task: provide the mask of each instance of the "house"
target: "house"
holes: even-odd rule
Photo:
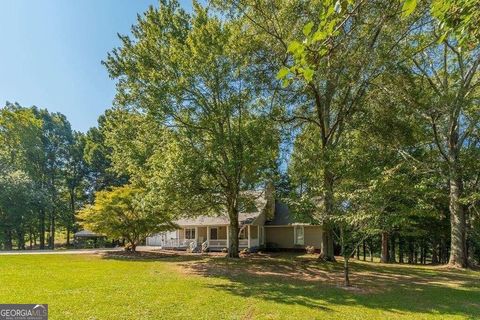
[[[313,246],[318,249],[321,245],[322,233],[322,226],[296,222],[294,216],[285,204],[275,200],[273,196],[273,191],[267,188],[264,192],[251,191],[244,194],[253,200],[253,205],[249,209],[239,213],[239,245],[240,249],[246,248],[297,249]],[[201,216],[180,219],[174,222],[179,226],[178,230],[160,233],[146,239],[146,246],[158,246],[168,249],[183,249],[220,251],[229,247],[229,217],[225,214],[218,216]]]

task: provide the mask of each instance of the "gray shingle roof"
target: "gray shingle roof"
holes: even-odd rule
[[[225,215],[215,217],[213,216],[200,216],[192,218],[188,218],[176,220],[175,223],[181,226],[190,226],[213,225],[229,225],[229,218]],[[259,216],[261,212],[254,212],[250,213],[239,213],[239,224],[242,225],[246,224],[250,224]]]
[[[265,225],[310,225],[310,223],[304,223],[297,220],[295,216],[286,204],[279,201],[275,201],[275,211],[274,216],[272,220],[266,221]]]
[[[81,237],[85,238],[92,237],[90,238],[99,237],[105,237],[104,235],[92,232],[92,231],[87,230],[84,230],[77,232],[74,234],[74,237],[82,238]]]
[[[248,224],[252,224],[255,220],[263,211],[267,203],[264,191],[244,191],[241,196],[247,197],[253,200],[254,206],[253,211],[249,212],[239,212],[239,224],[242,225]],[[200,216],[189,218],[184,218],[173,221],[181,227],[186,226],[191,226],[214,225],[229,225],[229,220],[228,215],[225,213],[218,216]]]

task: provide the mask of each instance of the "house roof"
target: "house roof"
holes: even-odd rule
[[[282,203],[283,202],[276,201],[275,204],[275,210],[274,214],[273,219],[270,220],[265,222],[265,225],[272,225],[270,226],[279,225],[311,225],[308,223],[304,223],[296,221],[295,216],[291,211],[286,204]]]
[[[74,235],[74,237],[81,238],[86,238],[105,237],[104,235],[92,232],[93,231],[85,230],[81,230],[83,231],[76,232]]]
[[[266,222],[265,225],[288,225],[294,223],[294,220],[290,211],[287,205],[276,200],[275,205],[275,210],[274,214],[273,219]]]
[[[176,220],[175,223],[181,226],[190,226],[213,225],[229,225],[229,219],[227,215],[222,215],[218,216],[201,216]],[[260,215],[260,212],[252,212],[250,213],[239,213],[239,224],[242,225],[249,224],[253,223],[256,218]]]
[[[239,224],[242,225],[252,224],[258,216],[260,216],[264,210],[267,203],[264,191],[242,191],[242,196],[253,200],[253,206],[249,212],[239,212]],[[223,213],[217,216],[200,216],[189,218],[184,218],[173,221],[180,226],[192,226],[215,225],[229,225],[229,219],[227,213]]]

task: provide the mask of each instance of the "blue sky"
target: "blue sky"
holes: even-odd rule
[[[110,107],[115,93],[115,82],[111,80],[101,62],[112,48],[119,45],[117,33],[129,34],[130,26],[135,23],[137,13],[142,13],[152,4],[156,5],[157,1],[153,0],[32,0],[0,0],[0,107],[7,101],[17,102],[24,106],[34,105],[65,114],[75,130],[85,131],[96,124],[97,117]],[[192,1],[182,0],[182,6],[190,10]]]

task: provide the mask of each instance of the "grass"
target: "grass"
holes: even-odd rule
[[[0,303],[49,303],[50,319],[284,319],[480,319],[480,271],[451,270],[439,267],[387,265],[359,262],[352,262],[352,282],[356,286],[348,290],[341,286],[341,263],[318,264],[312,256],[290,254],[253,256],[234,261],[220,257],[187,255],[175,256],[159,255],[154,258],[124,259],[116,254],[110,256],[90,255],[30,255],[0,256]]]

